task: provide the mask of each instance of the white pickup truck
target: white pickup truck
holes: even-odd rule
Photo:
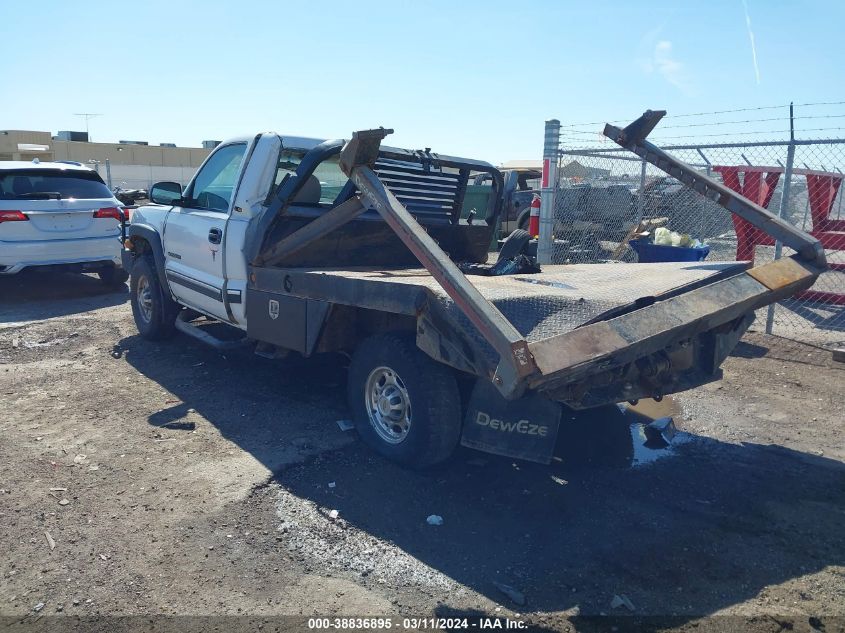
[[[459,443],[482,450],[542,462],[550,461],[563,406],[585,408],[667,394],[719,378],[719,366],[752,321],[754,310],[810,286],[826,265],[819,243],[709,178],[701,176],[644,140],[661,115],[649,112],[623,130],[608,125],[607,135],[791,246],[798,254],[751,270],[746,263],[584,264],[538,267],[525,255],[524,236],[506,241],[495,265],[485,264],[501,208],[502,175],[488,163],[430,153],[382,147],[385,129],[356,132],[351,141],[327,141],[265,133],[226,141],[215,149],[184,191],[177,183],[157,183],[150,191],[151,204],[135,210],[131,225],[124,225],[123,265],[131,274],[131,304],[137,327],[144,338],[161,339],[179,330],[218,347],[247,344],[266,357],[338,351],[351,357],[347,396],[360,437],[385,456],[412,467],[427,466],[446,459]],[[202,314],[242,332],[239,340],[221,340],[208,333]],[[489,181],[489,196],[465,196],[469,182]]]

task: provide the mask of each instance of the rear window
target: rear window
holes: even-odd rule
[[[66,199],[84,199],[110,198],[112,194],[99,176],[94,171],[86,171],[51,169],[28,169],[6,170],[0,169],[0,199],[10,200],[43,199],[57,198]]]

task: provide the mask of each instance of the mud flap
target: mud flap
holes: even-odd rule
[[[562,411],[561,405],[538,395],[530,395],[514,400],[506,400],[489,380],[481,379],[477,380],[471,395],[463,428],[461,445],[494,454],[547,464],[551,461],[559,428]]]

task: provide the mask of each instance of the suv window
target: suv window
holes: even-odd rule
[[[67,199],[96,199],[111,198],[112,194],[99,176],[94,171],[69,170],[41,168],[35,169],[0,170],[0,199],[11,200],[32,200],[56,198]]]
[[[219,148],[197,174],[193,183],[191,192],[189,197],[193,200],[190,205],[197,208],[228,212],[229,207],[246,149],[246,143],[236,143]]]
[[[348,179],[339,167],[339,154],[325,160],[315,168],[313,175],[319,183],[320,187],[319,197],[316,203],[323,204],[332,204],[346,184]],[[276,187],[284,180],[285,176],[294,174],[306,152],[300,150],[283,149],[280,154],[275,180]]]

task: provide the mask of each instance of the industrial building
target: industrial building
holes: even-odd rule
[[[100,143],[88,142],[88,135],[84,132],[61,131],[55,136],[43,131],[15,130],[0,130],[0,160],[30,160],[37,158],[42,161],[74,161],[89,165],[114,186],[123,186],[129,188],[148,188],[153,182],[165,180],[177,181],[185,185],[219,141],[203,141],[203,147],[178,147],[171,143],[151,145],[144,141],[122,141],[118,143]]]

